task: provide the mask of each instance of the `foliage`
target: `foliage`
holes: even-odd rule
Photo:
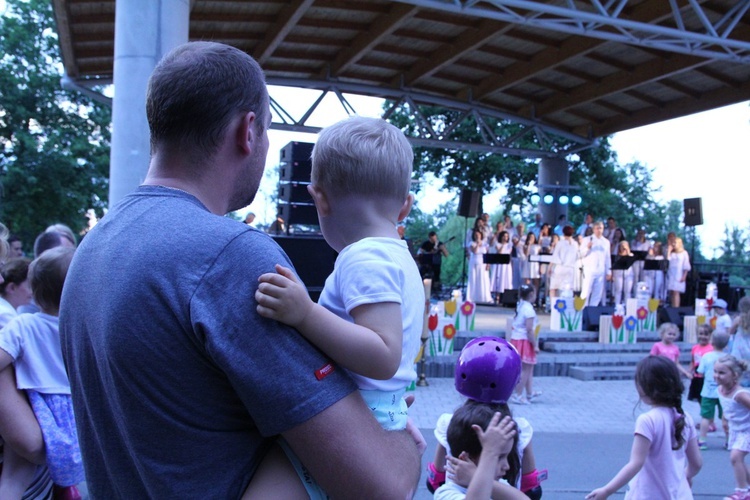
[[[4,55],[0,63],[0,206],[0,219],[14,232],[19,234],[28,248],[37,234],[53,223],[62,222],[78,233],[86,224],[85,212],[92,207],[100,217],[107,203],[111,111],[108,107],[92,102],[89,97],[61,89],[62,68],[51,4],[48,0],[8,0],[7,12],[0,20],[0,52]]]
[[[735,225],[729,226],[725,225],[724,230],[724,235],[719,249],[721,256],[713,261],[717,264],[727,265],[723,268],[729,273],[729,281],[731,286],[742,286],[746,287],[750,286],[750,255],[746,252],[750,245],[750,223],[747,228],[743,229]]]

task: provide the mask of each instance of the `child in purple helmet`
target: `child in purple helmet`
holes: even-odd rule
[[[495,337],[480,337],[470,341],[460,353],[455,370],[455,385],[458,392],[468,398],[458,413],[464,412],[465,407],[484,405],[490,409],[491,413],[498,412],[503,416],[512,416],[507,403],[520,377],[521,361],[517,352],[506,340]],[[493,492],[502,492],[505,498],[516,498],[513,493],[520,494],[519,498],[541,499],[540,474],[537,470],[531,444],[533,429],[525,418],[514,418],[517,433],[516,442],[508,457],[508,468],[503,477],[503,481],[493,483]],[[448,482],[467,487],[476,468],[463,449],[456,456],[452,456],[448,436],[448,430],[453,414],[443,414],[438,419],[434,433],[438,441],[434,461],[428,465],[427,488],[434,493],[446,480],[446,469]]]

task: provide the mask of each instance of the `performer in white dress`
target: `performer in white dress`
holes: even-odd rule
[[[472,241],[469,247],[469,267],[467,293],[467,300],[477,303],[492,303],[492,298],[490,290],[489,274],[487,270],[487,266],[484,262],[484,256],[488,253],[481,230],[474,230],[472,237]]]
[[[577,242],[572,237],[574,230],[572,226],[566,225],[563,229],[563,238],[555,245],[550,266],[551,270],[550,283],[550,297],[554,297],[558,296],[560,290],[568,289],[573,290],[574,275],[579,261],[579,247]]]
[[[685,292],[688,273],[691,269],[688,252],[684,248],[682,238],[675,237],[674,242],[667,250],[667,259],[669,262],[669,266],[667,274],[667,287],[672,307],[680,307],[680,294]]]
[[[497,302],[499,302],[504,291],[512,288],[512,267],[510,263],[507,264],[499,264],[491,266],[490,281],[491,279],[491,291],[495,296]],[[508,231],[501,231],[496,236],[492,246],[497,254],[506,254],[510,256],[513,248]]]
[[[665,280],[665,273],[661,270],[644,270],[645,279],[648,284],[651,291],[651,297],[657,299],[663,303],[666,299],[666,292],[664,284]],[[665,261],[662,249],[662,243],[657,241],[653,245],[648,251],[647,260]]]
[[[632,294],[634,274],[633,266],[623,270],[621,269],[612,271],[613,279],[613,299],[615,305],[626,303],[627,299],[631,298]],[[617,257],[628,256],[632,256],[629,243],[624,240],[619,243],[617,253]]]
[[[646,238],[645,230],[641,229],[636,232],[636,237],[631,246],[631,251],[642,251],[647,252],[651,247],[651,243]],[[645,261],[639,260],[633,264],[633,271],[634,273],[633,280],[635,284],[641,281],[646,281],[643,268],[644,270]]]

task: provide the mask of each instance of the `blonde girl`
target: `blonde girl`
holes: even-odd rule
[[[750,472],[744,462],[746,456],[750,450],[750,390],[742,387],[739,382],[741,375],[747,370],[748,366],[746,362],[731,355],[727,355],[718,359],[714,365],[714,378],[718,386],[718,393],[724,416],[729,425],[728,449],[730,450],[730,462],[735,476],[736,486],[734,493],[724,498],[731,500],[750,500]]]
[[[738,305],[739,314],[735,319],[729,331],[733,337],[733,341],[730,341],[731,345],[728,353],[739,359],[743,359],[750,364],[750,296],[745,296],[740,299]],[[744,387],[750,387],[750,373],[744,372],[740,380],[740,384]]]

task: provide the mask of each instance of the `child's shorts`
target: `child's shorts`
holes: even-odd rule
[[[700,414],[702,418],[711,419],[715,417],[716,410],[718,407],[718,417],[722,419],[723,413],[722,408],[720,402],[718,398],[714,398],[702,397],[701,399]]]
[[[404,399],[405,389],[395,391],[367,390],[361,389],[359,391],[367,405],[383,428],[387,430],[402,430],[406,428],[408,413],[407,405]]]
[[[290,448],[285,439],[279,438],[277,442],[286,455],[304,486],[309,496],[310,500],[327,500],[329,497],[322,489],[299,459]]]
[[[735,431],[730,429],[728,439],[728,450],[737,450],[750,453],[750,432],[744,431]]]
[[[701,396],[700,394],[702,390],[705,378],[701,376],[694,376],[691,380],[688,393],[687,400],[692,401],[701,402]]]
[[[61,394],[42,394],[32,390],[27,390],[30,404],[39,423],[46,449],[46,462],[53,482],[60,486],[70,486],[75,485],[85,480],[82,459],[80,451],[73,412],[71,395]]]

